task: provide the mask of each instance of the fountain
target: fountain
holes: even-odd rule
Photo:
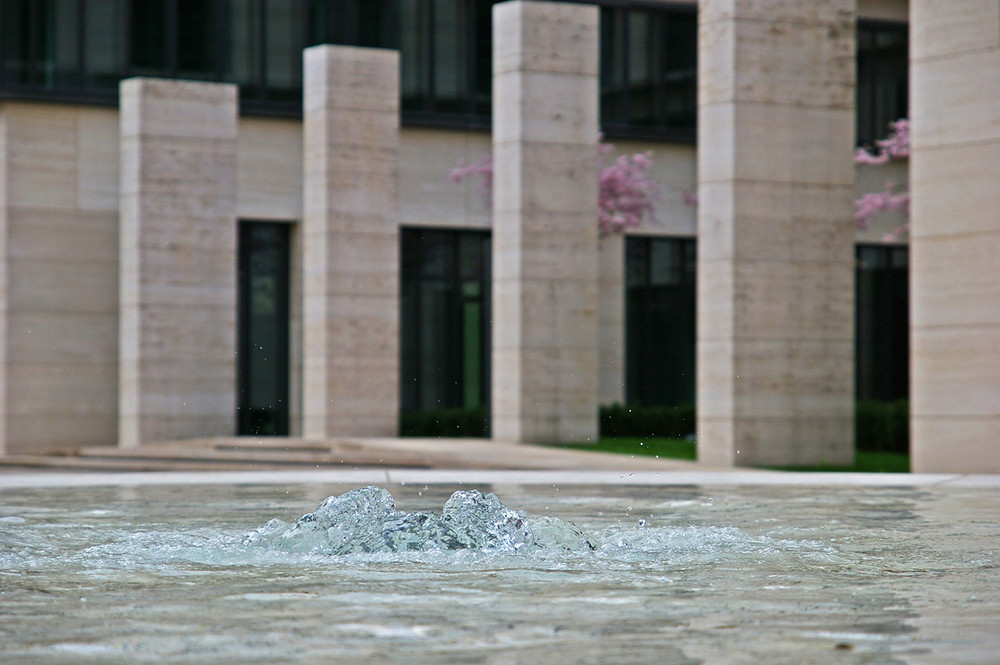
[[[540,662],[681,664],[707,662],[991,663],[999,649],[1000,584],[997,480],[904,476],[870,480],[799,475],[633,478],[588,485],[568,476],[466,475],[461,484],[410,471],[406,481],[383,474],[379,487],[330,482],[339,476],[217,474],[209,480],[195,475],[0,474],[0,663],[365,662],[394,663]]]

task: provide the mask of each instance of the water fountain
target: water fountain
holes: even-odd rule
[[[380,483],[391,490],[319,481],[304,475],[301,482],[234,475],[204,485],[149,473],[140,485],[82,475],[75,481],[0,475],[0,663],[358,662],[459,663],[473,662],[676,663],[716,662],[990,663],[999,650],[1000,574],[998,566],[1000,498],[995,477],[982,483],[911,477],[886,485],[789,475],[779,484],[743,480],[690,483],[691,478],[623,479],[616,484],[574,484],[496,474],[487,482],[422,483],[414,471],[407,482]]]

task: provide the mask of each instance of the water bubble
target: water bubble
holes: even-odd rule
[[[646,525],[646,520],[644,519],[640,519],[637,524],[638,524],[639,527],[645,527]]]

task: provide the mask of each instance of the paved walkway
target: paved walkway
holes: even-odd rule
[[[320,441],[291,438],[224,437],[146,445],[138,448],[86,447],[62,455],[13,455],[0,458],[0,472],[28,468],[65,469],[69,470],[174,471],[270,469],[329,469],[382,468],[495,470],[569,470],[662,471],[709,470],[706,465],[680,460],[573,450],[557,447],[501,442],[484,439],[430,438],[349,438]]]
[[[478,439],[343,439],[320,441],[284,438],[229,437],[165,443],[130,449],[111,447],[87,447],[61,455],[25,455],[0,457],[0,489],[119,484],[280,484],[291,483],[372,484],[389,485],[411,483],[446,484],[673,485],[702,485],[921,486],[944,485],[1000,488],[1000,475],[932,474],[803,473],[709,466],[695,462],[594,452]]]

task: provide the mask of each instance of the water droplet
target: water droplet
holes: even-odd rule
[[[644,519],[640,519],[638,522],[638,526],[640,527],[644,527],[646,524],[646,520]]]

